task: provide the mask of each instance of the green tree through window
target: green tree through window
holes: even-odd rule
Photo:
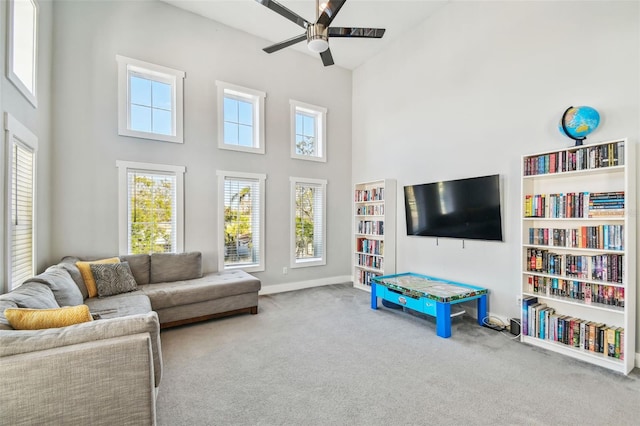
[[[129,232],[130,246],[129,253],[135,254],[173,252],[175,241],[175,189],[176,181],[175,176],[134,172],[129,172],[129,220],[130,228]]]

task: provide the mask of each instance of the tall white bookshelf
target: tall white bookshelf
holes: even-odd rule
[[[521,341],[626,374],[634,368],[636,326],[636,229],[635,146],[627,138],[522,156],[522,196],[521,295],[523,303],[521,311],[522,329]]]
[[[353,193],[354,199],[353,209],[354,219],[353,258],[353,279],[354,287],[369,291],[371,290],[370,283],[373,276],[394,274],[396,269],[396,188],[397,184],[395,179],[384,179],[355,184]]]

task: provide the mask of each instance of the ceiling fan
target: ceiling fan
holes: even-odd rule
[[[335,64],[328,43],[329,37],[359,38],[380,38],[384,35],[385,29],[375,28],[343,27],[329,27],[346,0],[329,0],[321,4],[316,0],[316,21],[311,23],[294,12],[273,0],[255,0],[259,3],[298,25],[306,30],[306,33],[267,47],[262,50],[268,53],[272,53],[305,40],[307,41],[307,46],[311,51],[319,53],[325,67]]]

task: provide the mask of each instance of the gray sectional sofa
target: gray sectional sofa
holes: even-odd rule
[[[257,314],[260,280],[240,270],[218,273],[202,273],[201,253],[192,253],[121,256],[120,260],[127,263],[135,282],[135,290],[103,297],[90,297],[76,262],[83,259],[68,257],[10,292],[0,295],[0,404],[1,409],[0,424],[133,424],[138,425],[155,424],[155,401],[163,370],[160,334],[160,329],[237,313]],[[74,306],[85,303],[96,319],[64,327],[35,330],[14,330],[4,314],[6,308],[53,309],[64,306]]]

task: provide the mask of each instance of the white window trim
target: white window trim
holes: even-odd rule
[[[15,24],[14,19],[14,0],[9,0],[7,12],[7,48],[6,52],[7,56],[6,61],[7,77],[25,98],[37,109],[37,73],[38,63],[37,59],[38,33],[38,22],[39,8],[38,3],[34,0],[30,0],[34,7],[33,26],[34,27],[33,38],[34,42],[33,47],[33,65],[32,76],[33,92],[29,89],[15,73],[13,60],[14,28]]]
[[[327,108],[293,100],[290,100],[291,139],[291,158],[311,161],[326,162],[327,158],[326,122]],[[318,156],[304,155],[296,153],[296,114],[298,110],[316,116],[316,146],[319,152]]]
[[[304,178],[298,177],[290,177],[290,268],[299,268],[326,265],[326,252],[327,248],[326,233],[326,225],[327,207],[326,203],[327,189],[327,180],[321,179]],[[296,184],[304,184],[321,185],[323,189],[322,198],[323,209],[322,216],[322,247],[323,251],[320,257],[316,257],[312,259],[296,259],[296,224],[295,220],[296,214]]]
[[[183,115],[184,107],[184,84],[185,72],[162,66],[122,56],[116,55],[118,66],[118,135],[168,142],[179,143],[184,143],[184,119]],[[172,127],[174,131],[174,135],[166,135],[150,132],[143,132],[130,129],[129,75],[130,71],[150,76],[159,81],[171,84],[173,101],[172,110]]]
[[[10,114],[5,112],[4,116],[5,120],[6,139],[5,156],[6,161],[4,165],[6,172],[5,185],[5,248],[5,273],[6,291],[11,290],[10,287],[12,273],[11,266],[12,265],[11,258],[12,254],[11,247],[11,195],[12,175],[10,165],[13,159],[13,147],[14,139],[16,139],[25,146],[33,151],[34,158],[33,163],[34,167],[33,172],[33,201],[32,212],[33,216],[32,223],[32,265],[33,267],[32,274],[35,274],[35,268],[37,264],[37,223],[36,219],[37,213],[37,162],[38,140],[37,136]]]
[[[149,172],[174,173],[176,177],[176,244],[175,253],[182,253],[184,250],[184,174],[187,167],[181,166],[125,161],[117,160],[116,165],[118,169],[118,184],[119,198],[118,206],[119,228],[119,253],[127,256],[128,252],[128,180],[127,175],[130,170],[135,170]]]
[[[218,148],[227,150],[231,150],[259,154],[265,154],[265,102],[266,92],[260,91],[220,81],[216,81],[217,91],[217,113],[218,135]],[[225,92],[252,102],[253,106],[253,135],[254,147],[247,147],[228,144],[224,144],[224,102]]]
[[[260,174],[217,170],[218,182],[218,271],[241,269],[247,272],[260,272],[265,270],[265,206],[266,205],[265,188],[266,174]],[[254,179],[259,181],[259,187],[260,193],[259,206],[260,210],[259,217],[260,222],[259,237],[259,247],[260,259],[258,265],[249,266],[241,265],[225,266],[224,259],[224,228],[225,224],[224,205],[224,186],[225,178]]]

